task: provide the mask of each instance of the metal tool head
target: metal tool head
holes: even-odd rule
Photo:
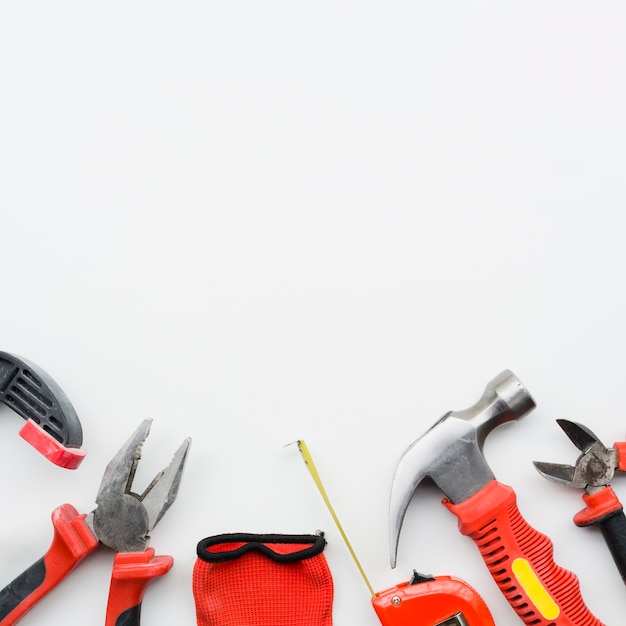
[[[618,453],[616,449],[606,447],[592,431],[582,424],[562,419],[556,421],[577,448],[582,452],[574,465],[559,464],[542,462],[533,462],[536,468],[542,476],[550,480],[567,486],[581,488],[591,492],[607,485],[611,481],[618,466]]]
[[[141,457],[142,446],[149,433],[152,419],[145,419],[109,463],[105,471],[96,499],[97,507],[88,520],[99,540],[104,544],[120,552],[133,552],[145,550],[149,539],[148,533],[153,529],[174,501],[177,495],[191,440],[186,438],[166,468],[158,473],[141,495],[131,491],[137,465]]]
[[[85,451],[81,448],[83,436],[81,424],[74,408],[65,393],[52,377],[38,365],[16,355],[0,351],[0,400],[24,419],[26,423],[20,431],[20,435],[44,456],[55,464],[68,469],[76,469],[85,457]]]
[[[483,455],[482,449],[487,436],[499,425],[521,418],[535,407],[534,401],[520,380],[510,370],[505,370],[488,383],[480,400],[469,409],[448,412],[405,451],[397,466],[392,484],[390,503],[390,540],[391,566],[395,567],[398,540],[405,513],[416,489],[425,477],[429,477],[435,482],[451,502],[460,504],[492,480],[494,476]]]

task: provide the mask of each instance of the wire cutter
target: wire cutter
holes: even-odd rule
[[[106,467],[96,499],[96,508],[88,514],[79,514],[71,504],[63,504],[52,512],[54,532],[52,543],[46,554],[27,569],[0,592],[0,626],[9,626],[14,624],[61,581],[88,555],[102,544],[116,551],[114,561],[106,613],[105,626],[138,626],[140,622],[141,604],[145,590],[152,580],[167,573],[173,565],[172,556],[155,556],[154,549],[148,547],[149,533],[156,525],[176,498],[191,440],[187,438],[176,452],[169,466],[159,473],[141,495],[130,492],[143,444],[149,433],[152,420],[143,421]]]
[[[626,442],[615,442],[612,448],[607,448],[591,430],[581,424],[559,418],[557,422],[581,453],[574,465],[534,462],[535,466],[541,475],[550,480],[567,486],[580,488],[586,490],[582,497],[587,506],[573,517],[576,526],[597,525],[601,531],[623,580],[626,585],[626,519],[622,505],[610,484],[616,470],[626,472]]]

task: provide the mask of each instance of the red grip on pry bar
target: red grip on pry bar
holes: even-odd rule
[[[19,576],[0,592],[0,626],[12,626],[44,596],[64,579],[83,559],[100,544],[85,522],[85,515],[80,515],[73,506],[64,503],[52,512],[52,519],[54,534],[50,547],[44,556]]]
[[[46,458],[58,466],[68,469],[76,469],[80,464],[86,455],[86,451],[82,448],[65,447],[39,426],[34,421],[29,419],[19,432],[20,436],[25,440]]]
[[[165,574],[171,569],[174,559],[170,556],[154,556],[155,551],[152,547],[142,552],[119,553],[115,556],[108,601],[105,626],[138,626],[140,622],[141,603],[146,589],[152,580]]]
[[[578,579],[575,574],[556,565],[553,559],[553,547],[550,539],[530,526],[521,515],[517,506],[515,493],[512,488],[493,480],[471,497],[457,505],[444,498],[443,504],[458,517],[460,531],[474,540],[492,576],[509,603],[524,623],[539,626],[604,626],[590,611],[582,598]]]

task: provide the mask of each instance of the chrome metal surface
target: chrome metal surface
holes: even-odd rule
[[[521,382],[510,370],[505,370],[488,383],[479,401],[468,409],[448,412],[407,449],[400,459],[393,478],[390,501],[390,540],[391,566],[395,567],[398,540],[405,513],[417,487],[425,477],[430,477],[453,503],[460,503],[476,493],[495,478],[483,455],[483,446],[488,434],[501,424],[521,418],[535,407],[535,402]]]

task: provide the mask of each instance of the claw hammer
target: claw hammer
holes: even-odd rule
[[[554,564],[552,540],[530,526],[520,514],[513,489],[497,481],[483,454],[483,446],[487,436],[499,425],[522,418],[535,407],[534,401],[519,379],[510,370],[505,370],[489,383],[479,401],[469,409],[448,412],[406,450],[399,462],[393,479],[390,502],[390,536],[391,566],[395,568],[398,542],[404,516],[417,487],[426,476],[430,477],[445,495],[442,503],[459,518],[459,531],[474,540],[494,580],[509,603],[523,622],[535,626],[603,626],[601,622],[590,612],[581,595],[578,579],[573,573]]]

